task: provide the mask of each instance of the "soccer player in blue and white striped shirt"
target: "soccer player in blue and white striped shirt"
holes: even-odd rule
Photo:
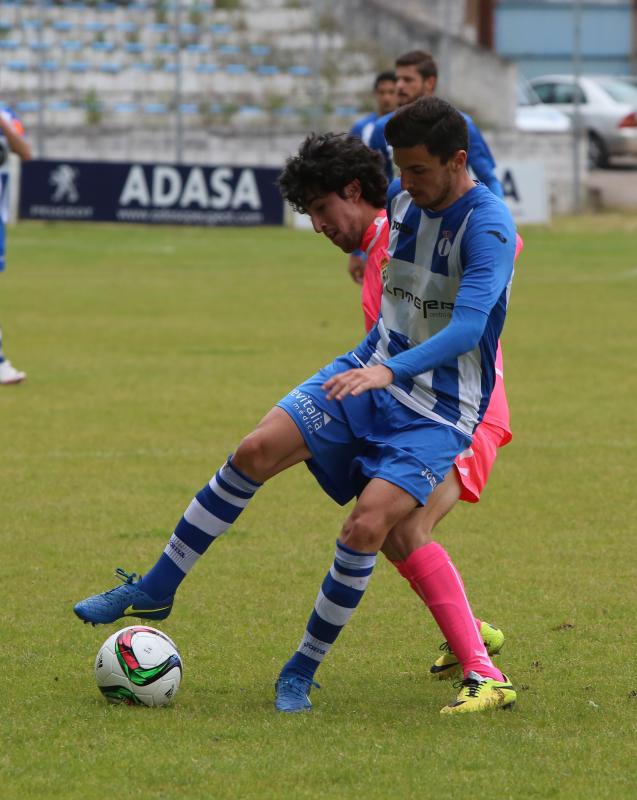
[[[342,505],[358,498],[337,539],[335,559],[324,580],[300,646],[282,670],[277,683],[277,708],[283,711],[307,711],[315,671],[359,603],[370,579],[378,552],[390,538],[409,528],[410,518],[448,473],[456,456],[465,450],[488,402],[495,375],[495,349],[504,322],[515,249],[515,228],[505,205],[466,173],[467,129],[462,115],[443,101],[428,97],[400,110],[386,129],[403,175],[403,188],[391,202],[392,232],[379,322],[356,349],[338,358],[288,394],[273,408],[190,504],[157,564],[137,583],[128,575],[124,585],[80,602],[74,608],[80,619],[97,624],[128,616],[163,620],[170,612],[177,587],[208,546],[232,524],[265,480],[304,460],[326,493]],[[481,641],[461,581],[444,550],[434,542],[415,542],[405,560],[410,583],[426,602],[467,673],[460,697],[442,711],[448,713],[511,706],[516,698],[512,685],[492,664]],[[386,186],[381,167],[370,165],[369,154],[357,161],[356,143],[335,144],[331,190],[312,169],[300,175],[302,194],[295,205],[310,214],[315,228],[348,253],[357,247],[376,213]],[[282,184],[309,163],[314,142],[310,137],[300,159],[290,159],[281,179]],[[356,177],[369,168],[376,169],[380,180],[362,182]]]

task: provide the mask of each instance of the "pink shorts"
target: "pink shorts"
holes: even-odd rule
[[[498,448],[507,444],[511,439],[511,434],[502,428],[483,421],[479,424],[474,433],[471,447],[461,453],[455,460],[454,464],[458,478],[462,487],[460,499],[466,502],[475,503],[479,501],[481,493],[487,481],[496,458]]]

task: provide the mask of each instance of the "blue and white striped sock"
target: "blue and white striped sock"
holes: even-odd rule
[[[230,457],[190,503],[158,561],[141,580],[138,587],[155,599],[166,598],[173,594],[195,563],[214,541],[232,525],[248,503],[260,485],[245,476],[234,466]]]
[[[281,675],[291,672],[299,673],[311,680],[343,627],[349,620],[362,597],[369,581],[376,561],[376,553],[362,553],[349,548],[337,540],[336,547],[335,560],[323,582],[317,598],[303,638],[296,652],[283,668]]]

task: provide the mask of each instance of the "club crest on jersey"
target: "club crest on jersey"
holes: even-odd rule
[[[386,283],[388,276],[388,267],[391,260],[385,255],[381,260],[380,264],[381,276],[382,284]]]
[[[442,257],[447,257],[449,254],[452,246],[452,242],[453,232],[448,230],[442,232],[440,240],[438,242],[437,248],[438,254]]]

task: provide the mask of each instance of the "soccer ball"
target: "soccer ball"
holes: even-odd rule
[[[182,661],[176,646],[168,636],[154,628],[142,626],[129,626],[111,635],[100,648],[95,661],[95,676],[98,687],[108,702],[132,705],[159,706],[169,703],[178,691],[182,675]]]

